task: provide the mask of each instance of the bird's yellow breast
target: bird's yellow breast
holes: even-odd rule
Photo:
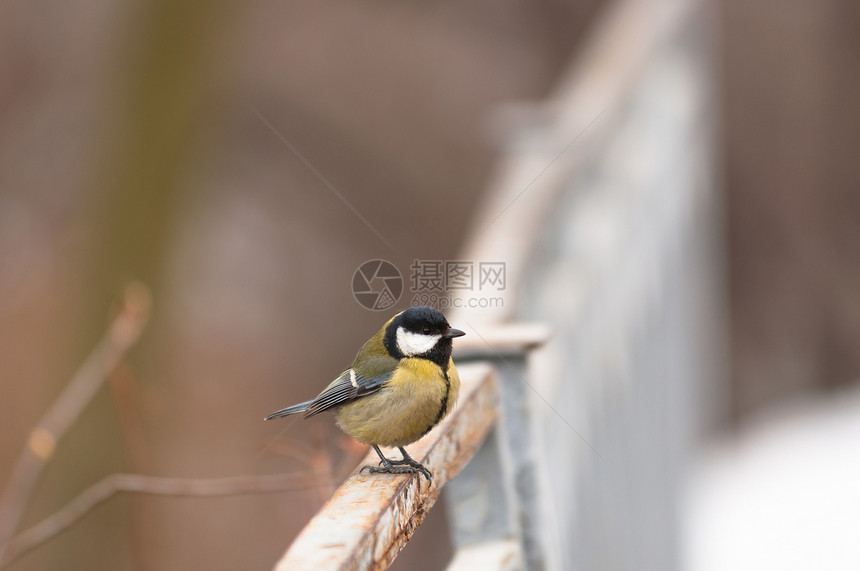
[[[458,397],[460,380],[453,362],[449,359],[446,375],[442,368],[429,360],[418,358],[406,358],[399,361],[397,369],[385,386],[377,392],[340,407],[337,412],[337,422],[343,430],[362,443],[386,446],[403,446],[419,439],[451,411]]]

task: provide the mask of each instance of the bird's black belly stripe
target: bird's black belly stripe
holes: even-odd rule
[[[448,374],[447,368],[443,369],[446,386],[446,391],[444,396],[441,401],[441,405],[438,414],[434,420],[425,430],[422,434],[422,436],[426,435],[429,431],[441,421],[445,413],[450,392],[450,380]]]

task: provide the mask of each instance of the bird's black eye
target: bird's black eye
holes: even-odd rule
[[[423,330],[423,334],[428,335],[431,333],[431,332],[430,328],[426,327]]]

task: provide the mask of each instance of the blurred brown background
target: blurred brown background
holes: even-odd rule
[[[356,304],[348,287],[358,264],[379,257],[406,269],[413,259],[454,259],[495,156],[491,112],[495,103],[541,98],[580,44],[604,2],[485,2],[391,5],[373,2],[143,3],[9,2],[0,9],[0,488],[32,428],[102,333],[117,291],[129,277],[153,287],[154,319],[132,356],[124,390],[104,388],[61,444],[38,489],[24,527],[46,516],[103,476],[116,471],[191,477],[312,470],[340,481],[363,453],[341,436],[328,417],[294,424],[272,445],[283,426],[260,422],[266,412],[310,396],[346,366],[358,346],[384,319]],[[857,6],[846,0],[743,3],[721,0],[719,8],[722,126],[733,352],[732,413],[735,419],[775,399],[855,381],[860,370],[860,196],[858,192],[858,67]],[[63,534],[10,566],[14,569],[268,569],[331,490],[208,499],[115,497]],[[396,565],[441,568],[449,552],[441,523],[430,521]]]
[[[724,145],[732,332],[733,376],[733,413],[737,416],[791,394],[857,382],[860,370],[860,172],[855,158],[860,145],[860,107],[857,103],[860,38],[852,25],[860,14],[857,3],[839,0],[811,3],[799,1],[749,3],[723,0],[722,68],[724,75]]]

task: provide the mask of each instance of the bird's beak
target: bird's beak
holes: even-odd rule
[[[457,329],[452,328],[443,336],[446,338],[452,338],[459,337],[465,335],[465,332]]]

